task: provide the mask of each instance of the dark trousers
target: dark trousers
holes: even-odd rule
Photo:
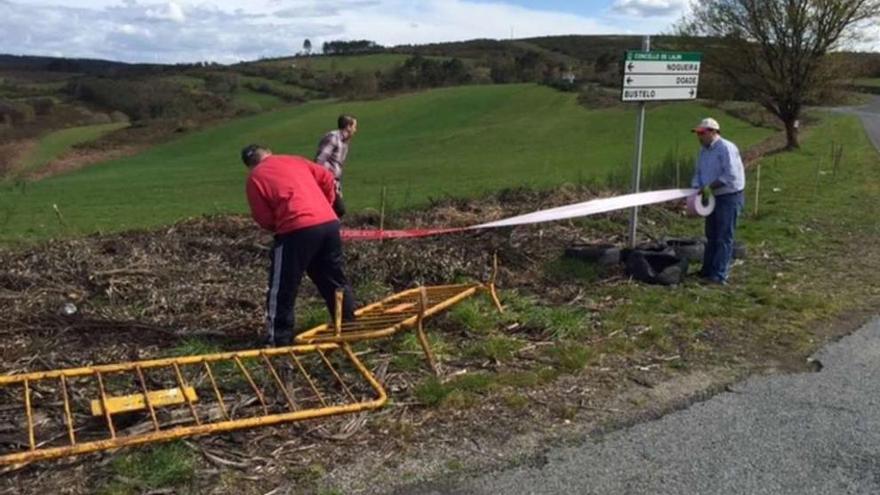
[[[348,322],[354,319],[355,300],[343,268],[344,263],[339,222],[334,221],[276,236],[273,249],[270,254],[269,287],[267,294],[267,327],[269,343],[276,346],[286,346],[291,345],[293,337],[295,301],[303,274],[307,274],[316,285],[327,306],[329,313],[333,317],[335,302],[335,290],[340,289],[344,290],[343,319]]]
[[[337,216],[341,219],[345,215],[346,211],[345,205],[343,199],[341,195],[337,194],[332,207]]]
[[[701,272],[701,276],[722,282],[727,280],[730,264],[733,254],[734,237],[738,216],[744,206],[744,193],[740,192],[716,196],[716,204],[714,210],[705,220],[705,232],[707,240]]]

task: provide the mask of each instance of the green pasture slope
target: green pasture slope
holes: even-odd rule
[[[73,147],[74,145],[94,140],[106,133],[126,127],[129,123],[111,123],[86,126],[74,127],[52,132],[41,138],[33,151],[27,154],[15,170],[19,173],[34,172]]]
[[[880,78],[863,78],[861,79],[857,79],[853,82],[859,86],[878,88],[880,88]]]
[[[313,156],[319,136],[332,127],[341,111],[358,115],[361,132],[356,136],[347,166],[345,190],[349,208],[377,207],[382,186],[387,186],[390,209],[423,204],[433,197],[473,195],[512,186],[548,187],[568,181],[601,180],[614,168],[631,167],[636,108],[588,110],[578,105],[575,96],[532,84],[449,88],[369,102],[315,102],[237,120],[160,145],[137,155],[34,183],[0,186],[0,241],[26,240],[164,225],[193,215],[247,211],[243,190],[246,170],[238,159],[240,147],[251,142],[265,143],[277,152]],[[693,102],[650,107],[647,122],[646,162],[657,162],[676,146],[684,153],[696,152],[696,142],[689,130],[702,116],[718,113]],[[743,146],[758,142],[772,133],[723,115],[719,118],[727,136]]]
[[[234,99],[235,102],[242,104],[255,106],[261,111],[270,110],[278,107],[284,105],[284,101],[280,98],[270,94],[260,93],[247,88],[238,88],[236,92]]]

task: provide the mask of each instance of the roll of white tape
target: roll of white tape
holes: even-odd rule
[[[687,210],[690,215],[705,217],[709,216],[713,212],[715,205],[715,197],[710,195],[705,203],[702,199],[702,195],[698,193],[687,198]]]

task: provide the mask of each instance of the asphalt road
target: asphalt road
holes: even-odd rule
[[[880,96],[873,96],[872,102],[860,107],[844,107],[836,109],[836,111],[858,115],[862,119],[866,132],[876,148],[880,151]]]
[[[413,488],[405,492],[434,495],[531,494],[799,494],[880,494],[880,318],[851,335],[821,350],[815,357],[823,366],[820,372],[752,378],[729,391],[659,419],[589,439],[579,446],[550,451],[540,459],[505,471],[488,473],[466,481]],[[839,109],[860,116],[872,141],[880,150],[880,96],[861,108]]]
[[[730,391],[662,418],[587,440],[581,446],[550,451],[537,467],[535,462],[505,471],[489,473],[457,484],[414,487],[408,493],[441,494],[654,494],[880,494],[880,320],[876,320],[853,334],[825,348],[815,356],[824,366],[821,372],[754,378],[738,385]]]
[[[865,128],[875,147],[880,151],[880,96],[875,96],[871,103],[859,109],[858,112],[861,117],[864,124]]]

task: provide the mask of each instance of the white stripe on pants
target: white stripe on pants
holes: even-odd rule
[[[267,308],[267,330],[270,343],[274,343],[274,324],[277,312],[277,298],[280,286],[283,257],[283,245],[279,243],[276,246],[274,252],[272,281],[270,286],[269,297]]]

